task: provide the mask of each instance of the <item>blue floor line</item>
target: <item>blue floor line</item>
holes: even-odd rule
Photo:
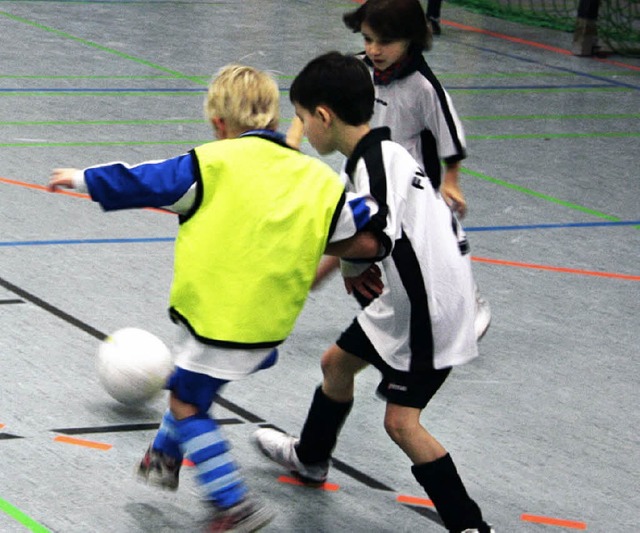
[[[544,224],[526,225],[494,226],[485,226],[465,227],[465,232],[498,231],[529,230],[545,229],[568,228],[596,227],[611,226],[629,226],[640,225],[640,220],[633,220],[629,221],[619,221],[597,222],[571,223]]]
[[[76,239],[43,240],[23,241],[6,241],[0,242],[0,247],[35,246],[66,245],[89,244],[107,244],[172,242],[176,239],[173,237],[151,237],[149,238],[130,238]],[[502,226],[485,226],[465,227],[466,232],[514,231],[521,230],[555,229],[618,226],[640,226],[640,220],[633,220],[629,221],[588,222],[580,223],[569,223]]]
[[[0,246],[6,247],[9,246],[38,246],[61,245],[92,244],[146,243],[161,242],[172,242],[176,239],[173,237],[154,237],[150,238],[116,238],[94,239],[80,239],[58,240],[45,240],[23,241],[8,241],[0,242]]]

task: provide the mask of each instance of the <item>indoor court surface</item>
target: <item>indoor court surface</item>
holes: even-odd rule
[[[190,468],[183,469],[180,491],[169,494],[137,483],[132,474],[165,410],[165,396],[137,409],[120,406],[100,387],[94,366],[98,341],[119,328],[134,326],[149,330],[171,345],[176,330],[166,314],[177,218],[162,211],[142,210],[105,214],[83,195],[45,191],[52,167],[81,167],[118,160],[134,163],[177,155],[213,138],[201,110],[209,77],[226,63],[241,62],[274,72],[282,90],[282,131],[294,114],[287,95],[290,81],[307,61],[324,51],[358,52],[364,47],[360,36],[345,29],[340,16],[359,4],[348,0],[110,1],[0,1],[0,532],[157,533],[204,531],[207,515]],[[426,59],[450,93],[466,129],[469,151],[461,178],[470,209],[466,220],[477,282],[492,306],[493,322],[473,363],[455,370],[423,414],[424,425],[449,449],[470,492],[498,533],[549,533],[585,530],[597,533],[631,533],[640,527],[640,357],[640,60],[626,57],[586,58],[570,54],[572,34],[524,26],[474,14],[444,2],[442,32]],[[221,404],[214,408],[252,491],[278,512],[266,532],[436,532],[445,531],[410,470],[410,462],[385,434],[382,424],[384,403],[374,395],[379,373],[368,369],[357,379],[355,404],[338,443],[328,485],[318,490],[297,485],[255,448],[250,437],[259,426],[274,426],[298,434],[320,377],[319,357],[358,311],[336,277],[311,295],[292,336],[282,347],[278,366],[226,387]],[[341,156],[324,158],[338,170]]]

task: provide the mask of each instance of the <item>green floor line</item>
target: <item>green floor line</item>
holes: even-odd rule
[[[176,80],[175,75],[32,75],[10,74],[0,74],[0,80],[5,79],[13,80],[30,79],[57,80],[107,80],[111,79],[118,80],[127,79],[134,80],[138,79],[143,80]],[[512,73],[440,73],[437,77],[445,79],[513,79],[517,78],[546,77],[554,78],[563,77],[581,77],[576,74],[570,73],[546,72],[514,72]],[[598,72],[586,73],[587,75],[604,77],[611,76],[640,76],[640,72],[620,71],[609,71],[607,72]],[[190,79],[200,79],[207,82],[210,78],[211,74],[202,74],[198,75],[190,76]],[[293,79],[296,75],[278,74],[274,74],[274,77],[281,79]]]
[[[203,80],[199,77],[190,76],[143,59],[138,57],[133,56],[88,40],[80,38],[57,29],[2,11],[0,11],[0,16],[34,27],[39,29],[77,42],[82,44],[139,64],[167,73],[177,78],[196,82],[201,85]]]
[[[202,124],[207,124],[205,117],[198,119],[133,119],[111,120],[61,120],[39,121],[0,121],[0,127],[21,126],[82,126],[105,125],[119,126],[120,125],[161,125]],[[280,117],[280,122],[291,122],[291,118],[284,118]]]
[[[154,141],[103,141],[61,142],[36,141],[30,142],[4,143],[0,143],[0,148],[19,148],[23,147],[27,148],[40,147],[93,147],[116,146],[140,146],[163,145],[184,145],[197,146],[212,141],[214,137],[204,140],[170,140],[164,141],[160,140]]]
[[[461,73],[442,73],[438,74],[438,78],[447,79],[502,79],[507,78],[511,79],[520,78],[544,77],[555,78],[565,78],[570,77],[581,78],[581,73],[555,72],[547,71],[549,72],[517,72],[495,73],[473,73],[469,74]],[[619,71],[587,72],[586,75],[603,77],[612,76],[640,76],[640,72],[626,71]]]
[[[51,533],[51,531],[6,501],[0,498],[0,510],[15,520],[34,533]]]
[[[176,75],[14,75],[0,74],[0,80],[8,79],[9,80],[71,80],[172,80],[176,80]],[[189,78],[200,78],[203,80],[208,80],[210,76],[193,76]]]
[[[87,97],[100,97],[104,98],[125,96],[130,97],[151,97],[155,98],[168,96],[171,97],[184,97],[193,96],[201,99],[205,94],[206,88],[201,91],[173,89],[159,91],[149,90],[134,91],[128,90],[92,90],[86,89],[72,90],[62,89],[58,90],[44,89],[41,90],[35,89],[27,91],[11,91],[0,89],[0,97],[23,97],[27,96],[48,97],[70,96]],[[288,89],[280,89],[280,94],[288,94]]]
[[[626,87],[608,86],[604,87],[598,86],[592,87],[559,87],[547,88],[543,87],[539,88],[505,88],[497,89],[489,88],[485,89],[481,88],[474,88],[470,89],[462,88],[447,88],[448,93],[465,94],[470,94],[475,95],[485,93],[495,94],[506,93],[542,93],[565,92],[580,93],[597,91],[598,92],[627,92],[636,90]]]
[[[620,221],[620,218],[589,208],[580,205],[565,201],[555,197],[502,180],[463,167],[461,170],[464,173],[491,183],[534,197],[538,198],[575,210],[603,219],[610,221]]]
[[[204,118],[200,119],[186,119],[157,119],[103,120],[61,120],[39,121],[0,121],[0,127],[5,126],[56,126],[60,125],[69,126],[100,125],[132,125],[175,124],[193,124],[205,122]],[[632,113],[628,114],[607,114],[553,115],[498,115],[476,116],[461,116],[462,121],[504,121],[511,120],[515,121],[522,120],[553,120],[558,121],[575,119],[580,120],[590,119],[597,120],[617,119],[619,120],[640,118],[640,113]],[[288,122],[292,119],[285,118],[281,118],[281,122]],[[479,138],[485,137],[483,136],[476,136]]]
[[[468,135],[467,138],[471,140],[497,140],[520,139],[551,139],[574,138],[611,138],[632,137],[636,137],[640,136],[640,132],[605,132],[579,133],[544,133],[522,134],[510,134],[488,135]]]
[[[61,120],[39,121],[0,121],[0,127],[5,126],[82,126],[105,125],[117,126],[122,125],[160,125],[173,124],[177,125],[186,124],[206,124],[206,120],[203,118],[199,119],[135,119],[113,120]]]
[[[0,97],[6,98],[11,97],[31,97],[36,96],[40,98],[45,97],[99,97],[103,98],[124,97],[151,97],[155,98],[164,97],[196,97],[201,100],[205,92],[204,87],[202,92],[184,90],[154,91],[150,90],[138,91],[101,91],[79,90],[47,90],[13,91],[4,92],[0,89]]]
[[[463,116],[459,117],[464,121],[490,121],[513,120],[562,120],[585,119],[593,119],[597,120],[606,119],[633,119],[640,118],[640,113],[630,113],[616,114],[608,113],[606,114],[540,114],[518,115],[489,115]]]

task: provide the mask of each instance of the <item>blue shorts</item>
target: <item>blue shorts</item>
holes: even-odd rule
[[[200,413],[207,413],[220,390],[228,381],[212,377],[207,375],[186,370],[179,367],[175,367],[173,372],[169,378],[165,388],[173,392],[177,398],[183,402],[195,405]]]

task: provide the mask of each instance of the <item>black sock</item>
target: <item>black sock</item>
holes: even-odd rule
[[[483,520],[481,512],[478,506],[469,496],[449,454],[432,462],[412,466],[412,472],[419,484],[423,486],[437,510],[447,529],[451,532],[458,532],[474,528],[482,532],[488,532],[489,528]]]
[[[321,387],[317,387],[306,420],[301,433],[300,440],[296,448],[298,457],[303,464],[312,464],[322,462],[329,459],[335,446],[338,434],[351,409],[353,401],[345,402],[335,402],[324,394]]]

